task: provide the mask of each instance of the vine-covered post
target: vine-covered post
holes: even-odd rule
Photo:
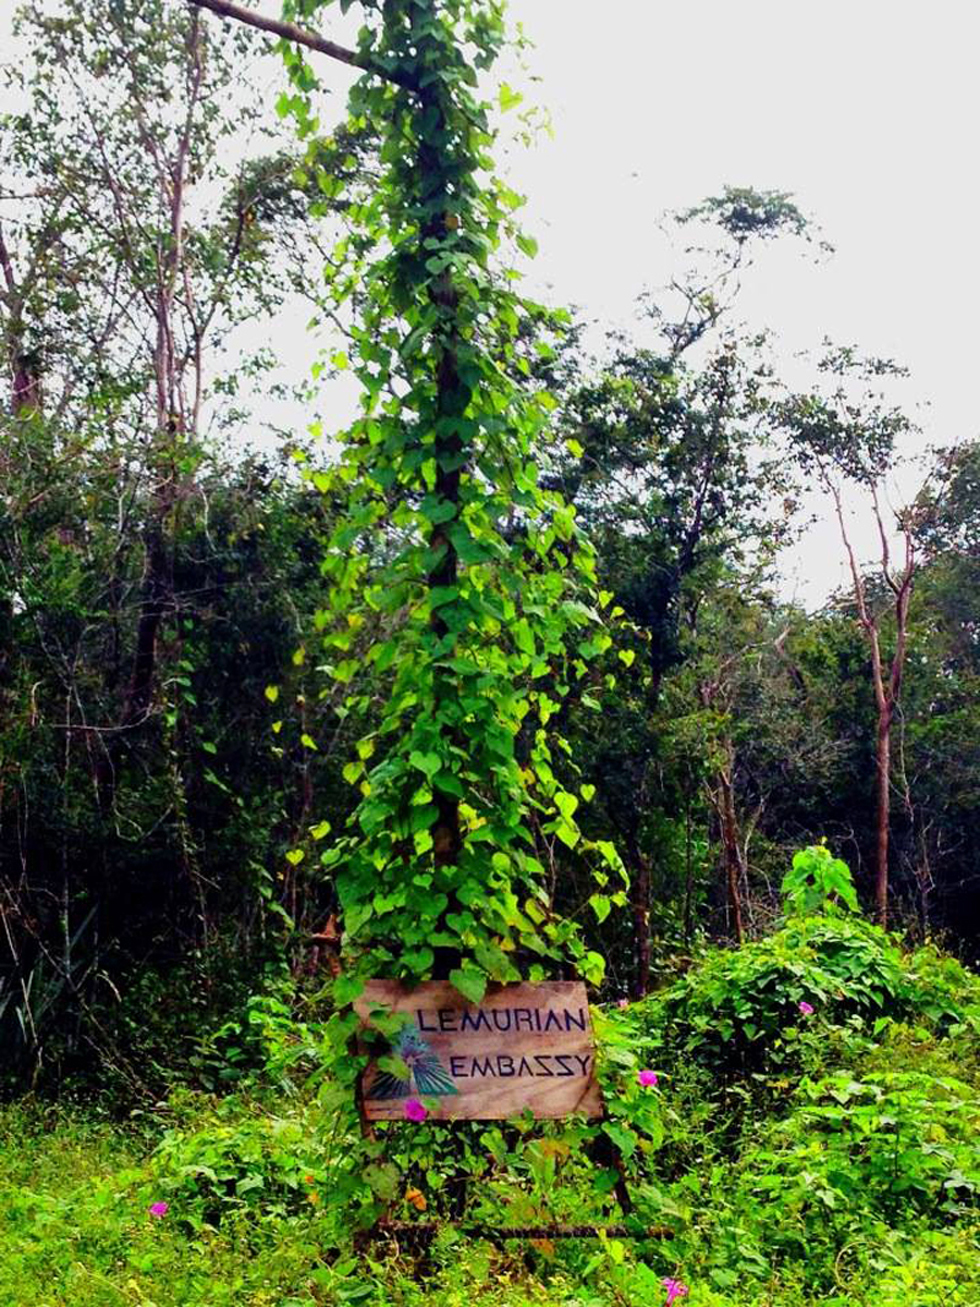
[[[567,504],[540,486],[533,453],[554,401],[520,376],[519,337],[531,310],[496,259],[503,240],[512,237],[529,253],[534,247],[512,224],[520,199],[493,176],[488,105],[476,95],[477,69],[489,68],[504,42],[503,6],[496,0],[403,0],[367,4],[355,62],[367,71],[350,93],[351,117],[376,125],[384,174],[361,220],[374,254],[352,268],[347,290],[360,292],[349,361],[363,384],[362,413],[345,434],[338,464],[315,480],[326,491],[341,489],[348,508],[323,564],[329,587],[319,617],[330,676],[345,687],[347,711],[374,709],[375,721],[344,773],[361,793],[349,828],[324,855],[342,907],[347,978],[338,995],[353,995],[363,975],[420,980],[443,974],[471,1001],[479,1001],[488,983],[540,978],[569,961],[592,982],[600,979],[603,960],[580,943],[576,924],[554,912],[535,847],[534,824],[569,850],[596,856],[600,881],[591,906],[602,917],[611,906],[602,884],[622,867],[611,845],[585,843],[574,817],[581,797],[561,784],[552,766],[556,738],[548,730],[564,696],[591,681],[590,662],[610,644],[591,598],[595,562]],[[288,48],[295,93],[283,103],[312,134],[314,74],[293,47]],[[309,22],[325,4],[308,2],[294,13]]]
[[[458,547],[447,525],[459,517],[461,480],[465,449],[462,435],[472,391],[459,377],[462,330],[460,297],[454,284],[452,262],[447,262],[429,284],[427,295],[436,315],[432,337],[436,351],[434,425],[435,503],[443,509],[429,521],[428,545],[432,561],[427,580],[430,593],[449,594],[459,581]],[[453,210],[447,157],[432,143],[437,137],[448,138],[451,128],[436,77],[419,82],[419,109],[423,118],[433,124],[432,139],[419,139],[417,169],[411,176],[420,195],[418,221],[423,247],[440,251],[444,236],[459,230],[459,215]],[[437,813],[433,829],[433,853],[436,866],[451,867],[457,862],[462,847],[459,795],[438,786],[434,791]],[[452,637],[444,605],[430,605],[430,624],[436,645]],[[434,679],[434,704],[445,705],[452,699],[455,689],[451,675],[438,667]],[[458,963],[457,950],[443,948],[435,967],[436,974],[450,974],[446,961]],[[411,14],[412,35],[424,44],[426,39],[421,8]],[[452,748],[463,744],[455,729],[444,742]]]

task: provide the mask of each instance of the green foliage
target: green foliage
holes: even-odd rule
[[[782,883],[782,892],[788,913],[796,915],[806,915],[818,912],[832,914],[843,909],[856,914],[858,903],[849,868],[841,859],[834,858],[825,845],[813,845],[794,854],[791,870],[787,872]]]
[[[318,1261],[326,1232],[313,1204],[278,1204],[276,1214],[229,1203],[220,1228],[200,1221],[201,1206],[177,1198],[165,1216],[156,1219],[147,1209],[163,1200],[159,1162],[147,1161],[147,1138],[108,1124],[64,1117],[37,1119],[21,1108],[0,1115],[0,1152],[4,1158],[0,1186],[0,1229],[4,1252],[0,1262],[0,1301],[15,1307],[30,1303],[40,1307],[109,1307],[124,1302],[146,1307],[278,1307],[311,1303],[310,1286],[318,1283]],[[228,1149],[222,1157],[211,1156],[226,1175]],[[186,1157],[201,1157],[188,1145]]]
[[[239,81],[252,34],[200,17],[205,98],[190,117],[188,227],[180,247],[190,290],[172,303],[174,337],[193,338],[189,313],[206,320],[204,410],[238,442],[249,439],[246,392],[265,365],[230,362],[222,348],[237,320],[274,309],[287,285],[313,297],[325,318],[348,292],[357,335],[327,356],[360,376],[366,397],[339,464],[329,470],[290,436],[290,464],[222,456],[199,429],[155,429],[150,290],[170,245],[155,239],[168,166],[184,130],[194,63],[191,13],[150,0],[109,10],[98,0],[67,0],[57,18],[33,8],[22,19],[29,57],[13,70],[28,108],[1,124],[16,202],[3,222],[16,285],[0,297],[6,363],[25,356],[40,408],[3,422],[4,501],[0,509],[0,876],[12,933],[0,959],[0,1040],[13,1051],[0,1072],[5,1086],[52,1083],[104,1061],[113,1087],[144,1095],[185,1073],[210,1088],[234,1082],[243,1065],[193,1047],[195,1035],[224,1021],[283,950],[312,987],[333,958],[346,900],[349,956],[391,975],[453,974],[470,997],[495,980],[553,971],[565,955],[609,993],[640,992],[644,965],[732,927],[719,896],[719,777],[729,770],[745,865],[740,873],[748,935],[772,925],[785,851],[824,830],[847,845],[861,896],[872,857],[873,703],[867,691],[867,655],[845,599],[816,614],[776,600],[759,578],[787,528],[797,489],[764,437],[787,437],[804,465],[864,477],[885,465],[906,428],[876,389],[895,369],[846,347],[822,361],[831,389],[771,403],[776,382],[758,341],[719,328],[753,243],[808,233],[787,196],[731,189],[687,215],[718,237],[719,275],[681,277],[682,315],[648,302],[657,339],[617,340],[610,362],[583,361],[557,315],[522,298],[510,251],[534,252],[514,222],[521,199],[489,176],[493,123],[456,46],[486,63],[503,38],[498,6],[450,5],[426,34],[430,59],[453,70],[439,101],[449,136],[438,143],[412,125],[420,94],[367,79],[348,125],[313,129],[312,71],[300,64],[281,111],[299,115],[307,149],[265,135],[270,113]],[[944,450],[912,516],[923,562],[911,608],[899,795],[891,819],[895,919],[926,939],[946,927],[967,938],[975,922],[972,853],[980,836],[976,449]],[[373,58],[393,59],[409,79],[420,49],[374,5],[362,40]],[[231,169],[234,124],[248,119],[266,152]],[[346,235],[330,255],[331,285],[309,277],[311,243],[330,248],[338,218]],[[472,368],[438,414],[441,360]],[[408,162],[429,146],[446,154],[427,191]],[[625,615],[633,625],[615,650],[603,625]],[[139,218],[131,246],[120,231],[119,202]],[[156,660],[135,695],[137,658],[151,646]],[[622,914],[623,873],[615,841],[632,879],[632,913]],[[175,385],[192,391],[192,350]],[[332,432],[330,403],[310,431]],[[426,712],[417,690],[439,697],[439,713]],[[149,554],[165,564],[150,586]]]
[[[331,905],[309,891],[309,871],[281,864],[285,851],[310,838],[309,796],[316,776],[328,775],[324,816],[344,818],[346,797],[328,759],[307,759],[302,742],[326,715],[298,668],[282,674],[309,620],[330,505],[304,488],[276,457],[247,454],[255,431],[239,404],[257,379],[266,379],[273,351],[245,354],[232,332],[272,312],[305,281],[313,234],[310,193],[289,180],[302,150],[275,138],[248,71],[255,33],[217,28],[196,9],[153,1],[66,0],[56,7],[25,5],[14,20],[25,48],[1,75],[14,88],[17,111],[0,116],[3,288],[0,294],[0,480],[0,887],[7,925],[0,967],[0,1088],[59,1084],[94,1069],[104,1090],[148,1097],[189,1069],[192,1040],[238,1005],[281,949],[286,925],[313,931]],[[362,132],[320,152],[319,166],[356,194],[370,150]],[[273,724],[261,687],[279,682],[304,721]],[[234,449],[224,452],[213,433],[233,433]]]
[[[217,458],[203,462],[173,534],[173,564],[180,621],[159,651],[161,687],[144,722],[120,733],[137,624],[132,601],[143,568],[140,540],[118,522],[112,502],[117,493],[141,503],[135,484],[107,468],[102,450],[79,451],[73,462],[74,490],[59,480],[60,459],[45,430],[22,422],[9,433],[16,464],[0,519],[0,603],[7,639],[0,679],[0,817],[19,837],[0,843],[0,876],[13,911],[0,972],[0,1036],[5,1052],[0,1081],[64,1079],[102,1057],[99,1080],[116,1093],[154,1094],[173,1076],[188,1072],[193,1040],[242,1002],[281,947],[283,903],[289,903],[303,929],[319,925],[323,908],[306,890],[308,876],[281,859],[301,839],[315,844],[302,810],[306,787],[319,775],[323,790],[344,804],[337,766],[327,758],[307,759],[291,720],[270,733],[274,713],[262,690],[274,678],[292,703],[304,693],[304,668],[282,674],[297,640],[295,605],[319,583],[313,542],[326,528],[321,500],[250,459],[233,468]],[[119,741],[107,790],[94,740]],[[326,713],[309,694],[308,728]]]
[[[918,428],[881,386],[889,379],[907,376],[907,371],[889,359],[861,356],[854,346],[829,347],[817,366],[824,379],[824,388],[790,396],[772,405],[773,420],[787,435],[793,455],[807,471],[816,471],[826,488],[836,475],[872,488],[885,476],[894,458],[897,444]]]
[[[794,1096],[798,1106],[773,1130],[774,1151],[755,1151],[752,1165],[766,1164],[753,1183],[761,1213],[776,1203],[789,1209],[796,1232],[787,1236],[808,1252],[821,1226],[826,1237],[835,1212],[848,1222],[858,1214],[913,1220],[918,1216],[963,1216],[972,1206],[980,1175],[975,1136],[979,1100],[973,1087],[956,1078],[915,1071],[870,1072],[858,1079],[846,1069],[815,1080],[802,1079]],[[838,1240],[847,1235],[843,1225],[831,1234]]]
[[[747,947],[671,959],[672,941],[695,941],[710,898],[722,781],[744,813],[744,889],[753,933],[779,908],[764,882],[792,831],[844,830],[865,853],[869,737],[864,655],[843,611],[809,617],[770,598],[756,582],[793,506],[784,469],[758,460],[757,423],[767,416],[806,473],[873,483],[911,424],[876,391],[855,407],[851,391],[898,371],[845,347],[821,363],[832,388],[771,403],[756,343],[727,339],[703,368],[680,360],[727,311],[718,291],[689,287],[682,321],[659,320],[665,353],[625,348],[600,377],[575,384],[560,416],[542,380],[563,376],[542,336],[557,319],[519,295],[502,253],[537,249],[513,221],[520,199],[492,176],[493,117],[475,88],[505,42],[496,0],[366,4],[350,123],[324,140],[313,112],[314,72],[287,47],[294,90],[279,101],[310,148],[298,169],[289,150],[249,163],[224,187],[222,95],[233,63],[219,43],[201,60],[198,18],[149,0],[110,12],[73,0],[61,19],[41,17],[33,113],[7,124],[20,170],[50,178],[13,243],[39,260],[31,294],[7,293],[2,344],[15,373],[0,513],[0,887],[9,903],[0,999],[3,1077],[56,1081],[103,1056],[105,1083],[148,1101],[179,1074],[235,1095],[220,1101],[172,1097],[142,1139],[57,1121],[50,1141],[12,1112],[0,1140],[0,1294],[59,1305],[347,1302],[651,1303],[668,1273],[690,1280],[694,1306],[976,1303],[980,999],[974,977],[931,947],[905,956],[897,939],[862,921],[849,869],[820,845],[802,850],[782,881],[786,921]],[[349,1006],[366,971],[414,980],[441,972],[473,1003],[493,984],[573,966],[590,981],[647,979],[644,948],[676,979],[650,1000],[596,1015],[605,1116],[595,1123],[383,1124],[364,1138],[351,1091],[366,1059]],[[294,450],[303,489],[250,463],[228,467],[169,409],[145,430],[152,328],[121,330],[94,356],[88,344],[153,287],[184,285],[177,308],[225,328],[309,279],[267,262],[273,232],[314,212],[346,221],[320,308],[352,303],[357,323],[330,363],[360,380],[363,404],[331,469]],[[916,523],[931,560],[912,639],[896,848],[926,934],[936,865],[965,897],[977,821],[976,454],[944,454],[942,492],[920,498]],[[214,78],[187,148],[223,199],[178,240],[160,227],[160,161],[182,128],[168,91]],[[614,1238],[502,1250],[463,1242],[453,1220],[601,1222],[617,1214],[616,1187],[630,1181],[636,1244]],[[747,241],[807,229],[790,197],[743,188],[691,210],[727,237],[718,287],[742,266]],[[426,1286],[403,1246],[355,1253],[353,1234],[390,1214],[441,1222]],[[150,237],[143,249],[110,236],[118,202],[111,178]],[[95,113],[60,116],[57,78],[72,56],[82,60],[73,90]],[[617,919],[624,877],[614,831],[636,875],[631,923]],[[58,360],[55,418],[40,406],[43,359]],[[630,648],[614,651],[603,623],[627,613]],[[132,690],[150,618],[151,675]],[[119,111],[125,80],[152,118]],[[328,4],[297,0],[287,11],[306,23]],[[239,1002],[268,965],[263,997]],[[335,975],[339,917],[348,968]],[[248,368],[218,383],[231,398]],[[617,696],[597,719],[598,687]]]
[[[786,883],[790,903],[804,910],[767,938],[734,951],[710,950],[678,981],[638,1009],[642,1028],[664,1068],[676,1125],[662,1150],[657,1189],[663,1210],[679,1209],[673,1245],[690,1276],[713,1284],[723,1302],[836,1302],[847,1284],[848,1301],[877,1303],[880,1283],[897,1302],[903,1284],[924,1304],[940,1301],[938,1285],[960,1290],[957,1274],[937,1265],[934,1285],[922,1274],[923,1252],[953,1224],[949,1267],[968,1264],[976,1236],[977,1126],[980,1098],[975,1039],[980,996],[975,977],[931,948],[904,955],[890,936],[847,911],[833,910],[834,897],[848,898],[849,874],[821,845],[799,855]],[[966,1286],[953,1301],[971,1302]]]
[[[329,1131],[321,1130],[322,1121],[308,1111],[293,1110],[288,1116],[278,1117],[259,1112],[245,1113],[236,1099],[221,1100],[203,1120],[199,1111],[192,1130],[182,1126],[165,1131],[153,1158],[152,1173],[160,1199],[171,1202],[175,1211],[196,1230],[218,1226],[247,1211],[276,1215],[295,1215],[319,1204],[323,1193],[344,1182],[338,1172],[343,1150]]]
[[[773,191],[760,192],[751,188],[726,186],[722,195],[710,198],[681,215],[681,222],[707,219],[715,223],[740,244],[750,239],[773,239],[786,230],[799,237],[807,233],[808,222],[788,193]]]

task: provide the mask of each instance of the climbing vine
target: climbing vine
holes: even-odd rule
[[[528,380],[519,344],[535,308],[515,290],[516,275],[497,266],[501,242],[512,235],[529,255],[535,246],[513,226],[520,198],[493,176],[489,106],[479,95],[477,73],[490,67],[506,39],[501,4],[496,0],[365,0],[357,56],[364,73],[350,92],[352,126],[372,124],[381,136],[382,181],[357,215],[369,254],[358,260],[344,241],[337,257],[353,259],[341,293],[356,297],[359,319],[350,336],[349,363],[362,384],[361,412],[343,436],[342,453],[331,471],[310,474],[324,494],[342,491],[347,509],[324,558],[325,600],[317,616],[329,676],[344,687],[344,714],[382,702],[380,715],[344,771],[360,795],[348,829],[323,854],[342,907],[346,971],[337,994],[352,996],[364,974],[420,979],[447,975],[466,998],[479,1002],[488,983],[541,978],[559,964],[571,963],[591,982],[602,979],[602,958],[584,947],[574,922],[553,913],[533,827],[592,860],[598,881],[590,906],[601,920],[621,895],[621,864],[611,844],[586,842],[575,819],[582,797],[561,784],[552,765],[564,742],[552,728],[563,699],[596,679],[590,665],[611,643],[602,627],[593,553],[561,496],[542,488],[534,452],[555,401]],[[286,47],[294,91],[280,103],[314,137],[314,71],[295,47]],[[286,16],[309,21],[332,0],[303,0]]]

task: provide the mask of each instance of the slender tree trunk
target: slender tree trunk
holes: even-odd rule
[[[140,614],[138,620],[132,674],[123,721],[123,726],[134,726],[144,720],[150,709],[157,659],[157,646],[159,631],[171,601],[172,580],[170,557],[164,524],[160,517],[160,507],[155,506],[144,535],[145,564],[139,602]]]
[[[821,468],[822,481],[833,497],[841,536],[850,566],[860,625],[868,642],[872,666],[872,678],[877,714],[876,745],[876,803],[875,914],[879,924],[885,928],[888,922],[891,779],[891,732],[896,709],[900,701],[907,645],[909,608],[916,570],[915,545],[909,518],[898,518],[904,537],[904,564],[897,576],[892,573],[890,548],[876,488],[871,486],[871,498],[881,546],[881,574],[892,595],[896,632],[894,653],[886,671],[880,640],[880,616],[869,606],[865,583],[845,524],[840,491],[826,469]]]
[[[876,800],[876,859],[875,892],[876,917],[880,925],[887,926],[889,881],[888,872],[890,817],[891,738],[892,711],[890,705],[885,705],[879,713],[876,746]]]
[[[23,311],[26,291],[16,278],[12,257],[5,241],[2,226],[0,229],[0,320],[3,324],[2,347],[9,373],[11,388],[11,411],[15,417],[41,411],[41,376],[37,358],[25,352]]]
[[[13,362],[12,408],[15,415],[22,416],[34,412],[39,412],[41,407],[41,395],[40,378],[36,369],[30,360],[23,353],[16,353]]]
[[[649,907],[651,890],[650,869],[648,861],[641,853],[634,833],[628,839],[632,874],[631,879],[631,905],[633,920],[635,970],[633,980],[633,996],[637,999],[643,998],[649,991],[651,960]]]
[[[691,811],[691,799],[689,787],[685,783],[685,885],[684,908],[684,937],[686,946],[690,947],[693,930],[693,861]]]
[[[741,894],[741,885],[744,869],[740,843],[738,822],[734,800],[733,771],[733,749],[730,741],[727,745],[728,762],[718,773],[717,807],[722,837],[727,902],[730,924],[739,945],[744,941]]]

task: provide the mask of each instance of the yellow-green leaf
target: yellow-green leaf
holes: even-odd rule
[[[506,83],[502,83],[498,95],[498,100],[499,106],[502,112],[507,112],[521,103],[523,98],[522,94],[515,91]]]

